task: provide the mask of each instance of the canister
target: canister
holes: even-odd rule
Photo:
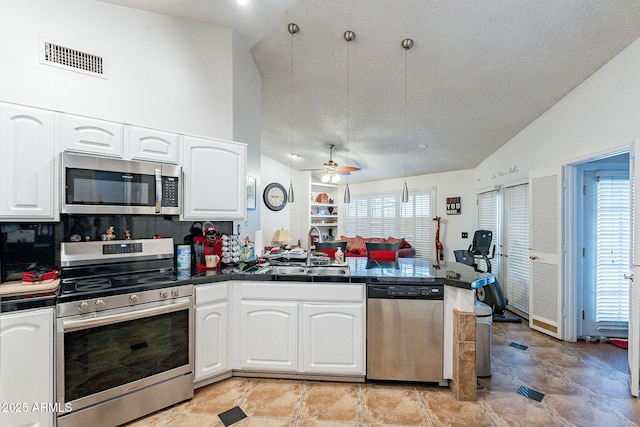
[[[180,270],[191,269],[191,245],[177,245],[176,260],[177,269]]]

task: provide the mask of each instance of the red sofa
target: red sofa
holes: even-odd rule
[[[367,257],[366,242],[396,242],[400,243],[400,248],[398,254],[398,258],[414,258],[416,254],[415,249],[403,238],[395,238],[391,237],[385,238],[365,238],[360,236],[350,237],[342,236],[336,241],[347,241],[347,246],[346,257]]]

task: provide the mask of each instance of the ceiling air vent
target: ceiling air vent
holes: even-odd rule
[[[41,40],[41,49],[40,62],[44,64],[58,67],[102,78],[106,78],[106,70],[104,58],[98,55],[63,46],[46,40]]]

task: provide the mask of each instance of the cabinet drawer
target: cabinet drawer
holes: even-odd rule
[[[220,283],[216,283],[200,285],[195,286],[195,305],[198,306],[217,301],[228,300],[228,282],[222,282]]]
[[[360,284],[328,283],[288,282],[284,283],[262,282],[241,282],[241,299],[272,300],[318,301],[329,302],[364,302],[364,286]]]

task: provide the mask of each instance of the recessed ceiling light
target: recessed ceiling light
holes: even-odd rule
[[[237,0],[237,3],[242,6],[246,5],[248,2],[248,0]]]
[[[419,148],[423,149],[427,147],[426,144],[423,143],[419,143],[418,146]]]

